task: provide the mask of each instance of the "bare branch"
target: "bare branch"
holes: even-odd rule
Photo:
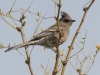
[[[84,20],[89,9],[91,7],[95,0],[92,0],[92,1],[89,6],[83,9],[84,10],[84,14],[80,24],[75,34],[71,44],[68,51],[65,61],[66,61],[66,63],[63,63],[62,72],[61,71],[62,74],[60,75],[64,75],[65,69],[68,62],[67,63],[68,60],[72,51],[74,43],[76,39],[76,37],[77,37],[80,30],[84,21]]]
[[[25,20],[24,22],[22,21],[26,18],[25,17],[23,14],[22,17],[21,16],[20,21],[22,25],[23,26],[19,27],[16,28],[21,34],[23,42],[24,44],[26,42],[25,37],[23,30],[23,29],[25,25]],[[34,75],[30,61],[30,57],[28,51],[28,46],[26,46],[25,49],[26,54],[27,58],[27,60],[25,61],[29,68],[31,75]]]
[[[56,59],[54,69],[52,75],[55,75],[59,72],[57,71],[59,60],[60,55],[59,50],[59,45],[57,47]],[[61,36],[60,33],[61,35],[60,31],[59,27],[60,29],[59,22],[59,17],[61,5],[61,0],[59,0],[58,9],[58,14],[56,19],[58,27],[59,32],[59,36],[58,43],[59,44],[61,39]]]

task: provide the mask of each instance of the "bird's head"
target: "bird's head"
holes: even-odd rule
[[[61,10],[61,16],[60,21],[64,21],[62,22],[67,23],[70,27],[74,21],[75,22],[75,20],[73,20],[66,12],[62,12]]]

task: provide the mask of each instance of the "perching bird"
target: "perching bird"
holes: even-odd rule
[[[58,27],[57,23],[53,25],[47,29],[40,33],[34,37],[32,37],[34,38],[29,41],[25,43],[21,44],[8,48],[5,52],[7,52],[11,50],[17,49],[23,47],[31,45],[40,45],[46,47],[44,48],[49,48],[53,50],[55,53],[56,51],[57,50],[52,48],[55,48],[59,45],[65,42],[69,35],[70,29],[71,26],[74,21],[75,23],[75,20],[72,20],[72,19],[67,13],[63,12],[61,12],[61,17],[59,21],[59,26],[60,26],[58,31]],[[61,38],[59,44],[58,43],[59,35],[59,31],[60,29],[60,34],[64,36],[61,36]]]

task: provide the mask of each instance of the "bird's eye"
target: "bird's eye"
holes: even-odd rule
[[[70,20],[64,19],[64,22],[70,22]]]

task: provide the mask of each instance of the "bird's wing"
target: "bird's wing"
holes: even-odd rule
[[[56,32],[58,32],[58,26],[56,24],[52,26],[40,33],[34,37],[32,37],[34,38],[29,41],[32,41],[37,40],[42,38],[43,37],[47,36],[52,35]],[[64,28],[60,27],[60,31],[61,30]]]
[[[40,33],[32,38],[30,41],[32,41],[40,39],[43,37],[47,36],[52,34],[52,32],[48,31],[44,31]]]

